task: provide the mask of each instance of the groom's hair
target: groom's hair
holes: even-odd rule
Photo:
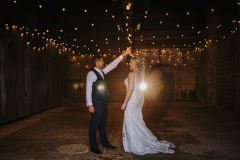
[[[103,57],[99,54],[95,54],[93,57],[93,62],[94,68],[96,66],[96,62],[102,58]]]

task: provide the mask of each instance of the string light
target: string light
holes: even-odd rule
[[[132,3],[130,1],[126,6],[126,10],[130,10],[132,5]]]
[[[233,29],[237,30],[236,31],[232,30],[227,32],[230,34],[235,34],[238,29],[237,27]],[[30,33],[30,35],[35,36],[40,35],[39,31],[38,33]],[[9,26],[5,26],[6,31],[8,28],[9,30]],[[200,31],[196,32],[196,33],[200,34],[202,31],[198,30]],[[190,13],[191,12],[187,11],[187,15],[190,15]],[[219,29],[222,26],[220,25],[216,27]],[[211,12],[215,12],[215,10],[213,9],[211,9]],[[238,21],[234,20],[231,22],[235,23]],[[138,25],[140,26],[140,24],[137,25],[137,30],[138,29],[140,29],[140,27],[138,27]],[[40,5],[39,4],[39,8],[41,8],[44,6]],[[24,34],[28,35],[28,32],[24,32]],[[177,24],[178,29],[180,26],[180,24]],[[194,41],[193,44],[195,46],[197,45]],[[20,36],[23,37],[23,33],[21,33]],[[224,39],[227,37],[225,36],[221,37]],[[183,46],[188,46],[188,47],[192,45],[186,45],[186,44]],[[170,38],[170,36],[168,35],[165,37]],[[169,15],[167,11],[166,16],[168,16]],[[162,20],[161,22],[160,20],[160,24],[163,24]],[[120,29],[120,24],[118,27],[119,31]],[[106,14],[108,11],[109,10],[105,10]],[[126,20],[127,19],[130,17],[126,16]],[[92,23],[91,26],[94,26],[94,23]],[[208,26],[206,26],[205,29],[208,29]],[[120,40],[120,37],[118,37],[117,40]],[[132,41],[130,38],[130,43],[132,43]],[[145,13],[146,14],[148,14],[147,10]],[[181,36],[182,37],[184,37],[183,33]],[[60,35],[58,38],[59,39],[61,39]],[[192,29],[195,29],[195,27],[192,27]],[[43,39],[46,37],[40,37]],[[143,38],[141,38],[141,41],[143,41]],[[76,27],[73,29],[77,30]],[[46,30],[47,33],[50,32]],[[14,30],[14,27],[11,29]],[[128,28],[125,30],[128,31]],[[40,46],[41,50],[43,49]],[[64,10],[65,12],[65,8],[63,8]],[[57,42],[56,45],[57,46],[58,46]],[[19,29],[22,30],[22,28]],[[156,36],[152,37],[155,38],[155,37]],[[93,40],[90,41],[93,42]],[[39,49],[38,46],[37,49]],[[87,11],[86,9],[86,11],[85,14]],[[113,16],[115,17],[114,14]],[[217,39],[216,42],[218,41]],[[153,43],[155,43],[154,41]],[[201,44],[200,42],[199,44]],[[174,44],[173,46],[175,46]],[[147,19],[147,16],[146,17]],[[239,21],[238,22],[239,24]],[[16,31],[16,28],[15,29]],[[164,47],[164,44],[163,45]]]

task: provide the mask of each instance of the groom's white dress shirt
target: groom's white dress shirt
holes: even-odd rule
[[[92,87],[93,83],[97,80],[97,78],[96,74],[92,71],[90,71],[90,73],[89,71],[87,75],[86,86],[86,100],[87,106],[93,105],[92,102]],[[108,65],[101,70],[95,67],[94,69],[102,76],[103,80],[104,78],[103,72],[106,75],[107,74],[111,71],[116,68],[118,64],[122,61],[123,57],[122,55],[121,55]]]

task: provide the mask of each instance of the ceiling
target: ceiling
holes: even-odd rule
[[[214,0],[210,1],[206,0],[137,0],[70,0],[66,1],[48,0],[3,0],[3,17],[4,23],[14,24],[28,27],[33,30],[35,28],[42,32],[49,30],[48,36],[58,40],[59,42],[66,43],[80,52],[91,52],[111,50],[112,51],[118,51],[122,50],[127,46],[131,46],[135,48],[155,48],[168,47],[191,48],[195,48],[198,42],[206,37],[206,27],[209,22],[209,15],[214,12],[218,12],[218,15],[225,15],[218,21],[227,21],[240,16],[235,4],[237,2],[233,0],[222,0],[221,2]],[[130,4],[129,8],[125,7]]]

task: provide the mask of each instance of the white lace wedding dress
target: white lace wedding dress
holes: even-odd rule
[[[141,155],[159,153],[167,153],[171,154],[175,151],[171,148],[175,148],[175,145],[173,143],[163,140],[158,140],[147,127],[143,119],[142,109],[144,101],[144,94],[142,90],[140,90],[140,82],[137,82],[135,77],[135,79],[134,90],[125,110],[124,113],[123,127],[122,131],[123,145],[124,151],[127,152],[133,153],[137,155]],[[124,82],[126,87],[128,87],[128,82],[126,78]]]

